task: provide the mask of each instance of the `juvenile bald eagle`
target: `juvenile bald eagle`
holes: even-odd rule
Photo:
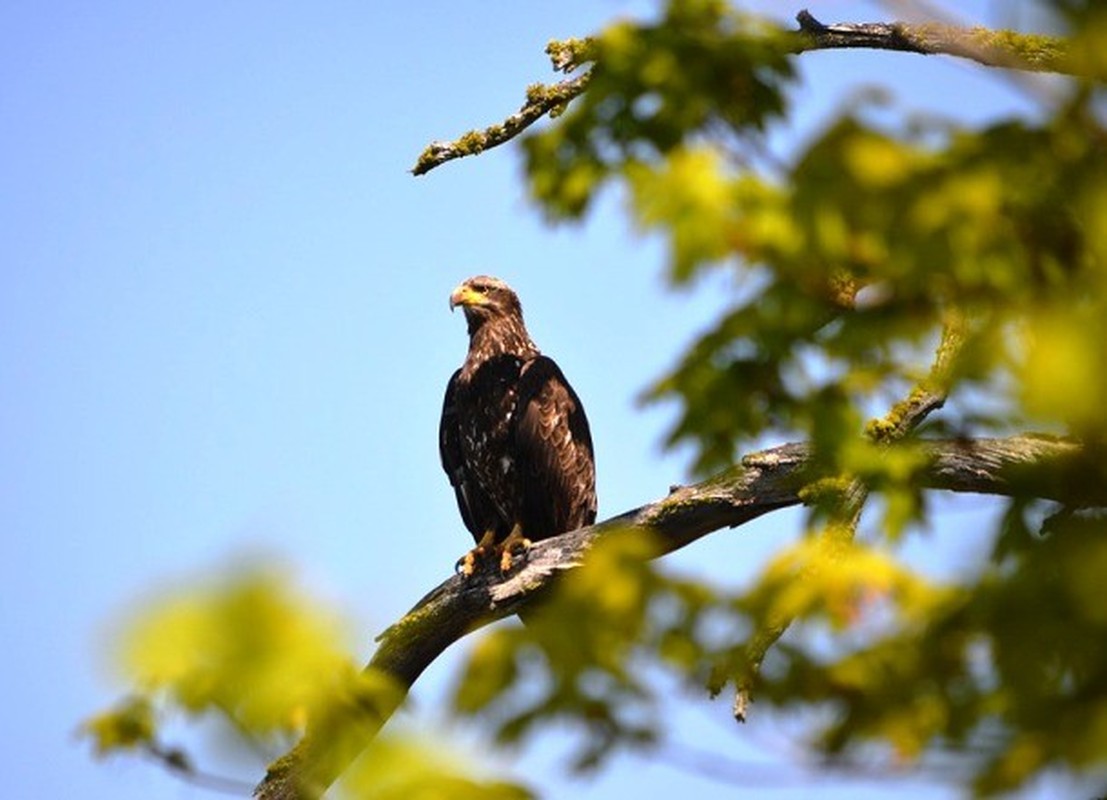
[[[527,333],[518,296],[501,279],[478,275],[461,283],[450,296],[450,310],[461,305],[467,318],[469,341],[468,357],[448,382],[440,426],[440,456],[454,490],[461,515],[477,544],[459,563],[462,573],[472,574],[477,560],[491,552],[499,553],[501,572],[510,569],[514,552],[536,541],[594,523],[597,508],[593,448],[587,419],[581,402],[554,361],[542,355]]]

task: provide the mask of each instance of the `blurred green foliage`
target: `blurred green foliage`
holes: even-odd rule
[[[194,715],[214,710],[227,715],[239,727],[260,736],[299,731],[310,708],[337,691],[360,691],[365,683],[349,655],[344,632],[334,618],[291,590],[287,577],[275,572],[257,571],[230,578],[211,586],[191,586],[143,607],[128,626],[118,648],[121,669],[128,682],[150,694],[167,696],[175,706]]]
[[[482,720],[502,744],[518,744],[556,722],[580,732],[575,768],[601,768],[617,747],[653,748],[665,735],[657,672],[714,693],[733,683],[775,707],[823,710],[811,744],[834,759],[875,752],[901,768],[939,754],[965,766],[966,784],[984,795],[1018,787],[1049,768],[1102,769],[1107,765],[1107,529],[1103,515],[1012,497],[988,558],[953,581],[927,580],[895,553],[903,532],[928,524],[917,450],[900,438],[896,410],[927,388],[961,401],[927,426],[968,436],[1033,426],[1081,439],[1089,452],[1086,496],[1107,497],[1107,142],[1103,86],[1084,78],[1050,81],[1031,112],[976,128],[853,103],[787,158],[770,154],[764,135],[771,126],[788,124],[796,35],[719,0],[670,0],[652,22],[619,22],[590,38],[550,47],[564,68],[593,65],[588,89],[543,130],[523,140],[531,196],[551,219],[578,219],[609,186],[618,189],[636,226],[667,241],[670,280],[679,286],[716,270],[734,275],[731,303],[644,397],[680,408],[669,442],[692,445],[699,474],[730,466],[750,443],[800,436],[816,447],[816,480],[802,496],[812,509],[807,532],[768,564],[750,587],[716,587],[675,575],[650,561],[654,549],[640,537],[612,535],[520,626],[504,626],[477,641],[453,689],[456,712]],[[370,703],[395,689],[355,669],[336,623],[271,575],[251,575],[175,596],[138,612],[118,648],[133,697],[84,726],[98,753],[156,746],[162,718],[172,710],[223,715],[251,738],[298,731],[318,703]],[[474,778],[460,761],[436,756],[419,743],[385,738],[346,778],[356,797],[529,797],[522,787]],[[1107,74],[1107,7],[1089,0],[1044,1],[1064,30],[1074,73]],[[858,480],[882,503],[865,543],[834,512]],[[942,333],[956,319],[958,345],[931,371]]]
[[[669,440],[694,444],[701,474],[728,465],[742,446],[767,435],[818,437],[830,453],[858,434],[872,400],[897,379],[910,383],[925,364],[945,311],[954,307],[971,313],[974,323],[955,377],[983,384],[999,404],[993,426],[1002,428],[1021,410],[1082,435],[1103,435],[1103,350],[1072,311],[1082,308],[1085,319],[1103,319],[1103,258],[1107,240],[1107,154],[1096,89],[1076,81],[1057,89],[1038,114],[971,129],[949,122],[875,124],[864,107],[852,107],[786,161],[763,159],[765,126],[785,119],[794,75],[788,54],[795,45],[790,33],[715,2],[671,2],[656,24],[618,23],[594,39],[594,76],[587,93],[553,125],[524,142],[532,195],[553,218],[577,217],[609,183],[625,187],[631,217],[641,229],[662,235],[668,241],[673,282],[689,282],[708,269],[736,272],[735,304],[646,395],[649,400],[676,401],[682,412]],[[1072,40],[1077,53],[1101,42],[1099,17],[1084,7]],[[1074,405],[1066,381],[1082,390]]]
[[[84,721],[80,731],[100,757],[133,751],[161,761],[166,767],[200,783],[247,792],[251,785],[205,773],[188,746],[166,744],[166,732],[182,715],[193,721],[204,719],[225,723],[223,733],[212,737],[212,744],[227,755],[268,753],[275,755],[301,735],[309,721],[344,719],[353,724],[364,711],[395,704],[399,690],[385,675],[362,669],[354,662],[346,625],[338,616],[295,588],[294,578],[281,570],[252,567],[225,573],[215,580],[197,580],[141,606],[123,624],[113,648],[118,671],[133,692],[113,707]],[[362,798],[405,798],[480,797],[524,800],[532,795],[524,788],[500,779],[483,780],[472,774],[473,768],[430,737],[388,736],[379,739],[343,780],[340,796]],[[250,749],[227,748],[227,722],[233,735],[251,745]],[[256,778],[267,759],[253,757],[248,765],[250,779]],[[335,738],[342,733],[337,727],[326,735]]]
[[[808,535],[768,565],[751,588],[719,590],[676,579],[635,559],[600,554],[537,619],[482,643],[457,693],[463,711],[487,713],[508,739],[552,714],[576,718],[586,735],[585,763],[621,737],[628,746],[648,745],[662,734],[643,664],[667,664],[679,675],[718,688],[751,679],[754,696],[790,708],[828,708],[834,713],[813,740],[827,754],[843,757],[875,747],[900,766],[936,752],[963,758],[973,787],[984,794],[1016,787],[1048,767],[1103,768],[1107,762],[1107,644],[1102,603],[1104,519],[1065,509],[1043,530],[1033,498],[1013,497],[991,559],[956,585],[932,585],[892,555],[898,536],[928,521],[914,448],[885,446],[896,419],[871,420],[925,385],[943,327],[957,319],[959,345],[942,366],[940,391],[961,402],[927,426],[968,436],[1034,427],[1082,439],[1089,451],[1088,479],[1107,505],[1103,447],[1107,425],[1107,145],[1102,85],[1084,77],[1038,85],[1034,111],[974,127],[856,101],[788,156],[769,153],[765,130],[787,122],[794,82],[792,33],[720,3],[672,0],[655,22],[616,24],[593,39],[594,76],[588,92],[553,124],[524,141],[532,197],[554,219],[579,219],[599,194],[614,187],[638,228],[667,242],[669,277],[675,286],[720,269],[734,275],[732,303],[644,397],[680,409],[668,443],[692,445],[699,475],[727,467],[751,444],[794,437],[813,442],[822,481],[804,495],[816,512]],[[1074,1],[1049,3],[1077,75],[1101,76],[1107,59],[1107,7]],[[882,501],[871,546],[823,528],[848,479],[859,479]],[[707,617],[731,635],[720,640],[698,635]],[[765,656],[760,642],[772,640],[791,621],[796,629]],[[508,688],[522,682],[532,687],[524,703]]]
[[[444,744],[423,738],[418,739],[390,736],[374,741],[339,783],[343,796],[363,800],[501,800],[529,800],[535,795],[523,786],[497,779],[483,779],[473,775],[474,767],[459,756],[450,754]]]

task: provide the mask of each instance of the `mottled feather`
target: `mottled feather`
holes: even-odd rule
[[[548,357],[540,356],[524,365],[519,384],[519,417],[515,432],[515,445],[520,473],[520,485],[527,537],[534,541],[591,524],[596,516],[594,457],[589,427],[581,402],[556,364]]]
[[[459,368],[453,375],[448,384],[443,406],[439,434],[440,454],[443,466],[455,491],[457,503],[466,528],[473,533],[475,540],[479,540],[483,532],[497,525],[498,518],[495,506],[471,473],[466,464],[461,447],[460,433],[456,403],[456,387],[460,372]],[[502,535],[508,535],[506,530]]]
[[[500,280],[479,275],[461,284],[451,296],[451,306],[460,305],[465,309],[470,340],[467,358],[448,383],[440,426],[440,452],[443,466],[453,486],[463,521],[477,542],[501,543],[514,532],[533,542],[593,523],[597,514],[594,457],[588,422],[580,400],[557,365],[539,352],[527,333],[517,295]]]

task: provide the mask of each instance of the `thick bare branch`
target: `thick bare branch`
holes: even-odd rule
[[[587,528],[537,543],[517,559],[516,569],[505,579],[494,571],[465,578],[454,575],[423,598],[405,617],[384,632],[367,670],[390,678],[397,691],[353,707],[348,704],[325,718],[315,720],[303,742],[273,764],[254,794],[263,800],[301,800],[317,798],[379,731],[425,668],[452,644],[472,630],[515,613],[540,598],[559,574],[579,566],[586,552],[599,537],[614,530],[641,530],[660,543],[661,554],[672,552],[714,531],[741,525],[771,511],[800,503],[799,492],[810,480],[811,447],[805,444],[789,444],[746,456],[740,464],[702,483],[673,489],[667,497]],[[1033,435],[999,439],[928,441],[906,445],[925,448],[927,467],[919,477],[923,487],[945,491],[1040,497],[1078,505],[1107,505],[1107,491],[1100,485],[1087,486],[1084,448],[1074,441]]]

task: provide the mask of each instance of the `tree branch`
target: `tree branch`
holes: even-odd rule
[[[1071,58],[1064,40],[1056,37],[980,27],[965,27],[936,22],[918,23],[893,22],[889,23],[840,23],[828,25],[821,23],[805,9],[799,12],[796,18],[805,41],[796,51],[856,48],[898,51],[929,55],[940,54],[965,58],[986,66],[1037,72],[1077,73],[1080,69]]]
[[[796,44],[791,51],[796,54],[817,50],[866,48],[932,55],[939,54],[962,57],[986,66],[1036,72],[1053,72],[1102,79],[1103,75],[1089,73],[1070,53],[1065,40],[1057,37],[978,27],[966,27],[936,22],[922,23],[891,22],[822,24],[806,8],[797,14]],[[502,121],[479,130],[471,130],[451,141],[434,141],[424,149],[411,171],[413,175],[420,176],[451,160],[477,154],[510,141],[545,115],[556,116],[575,98],[585,91],[592,76],[591,69],[578,76],[551,85],[535,84],[527,88],[526,100],[519,110]],[[564,42],[551,42],[547,49],[556,71],[569,72],[591,60],[594,54],[591,40],[570,39]]]
[[[930,413],[941,408],[947,399],[951,372],[957,355],[964,343],[966,322],[962,312],[949,309],[929,374],[922,380],[884,416],[870,421],[864,432],[870,440],[887,447],[904,439],[920,425]],[[792,616],[768,620],[756,630],[745,650],[746,664],[742,672],[734,677],[735,687],[732,713],[737,722],[745,722],[754,684],[759,674],[765,656],[792,624]],[[869,494],[869,487],[857,477],[851,477],[845,487],[837,493],[838,500],[821,534],[825,539],[842,544],[852,542]],[[713,692],[722,689],[713,686]]]
[[[449,142],[434,141],[424,149],[411,171],[414,176],[420,176],[448,161],[479,153],[509,141],[547,114],[555,116],[573,99],[584,91],[591,77],[591,70],[573,78],[564,80],[552,85],[536,84],[528,87],[525,104],[519,110],[502,121],[480,130],[472,130]]]
[[[722,528],[740,526],[766,513],[800,503],[800,490],[816,476],[810,474],[812,448],[807,444],[788,444],[746,456],[739,464],[703,482],[673,489],[667,497],[590,527],[538,542],[516,560],[515,571],[504,578],[493,570],[466,578],[455,574],[428,594],[406,615],[378,637],[379,645],[366,670],[390,678],[397,691],[332,710],[315,719],[301,743],[273,764],[254,794],[262,800],[304,800],[317,798],[377,734],[426,667],[457,640],[473,630],[513,614],[539,599],[561,573],[579,566],[596,539],[614,530],[647,532],[659,545],[662,556]],[[1001,439],[918,441],[903,446],[923,447],[927,465],[919,477],[922,487],[939,490],[1052,499],[1076,506],[1107,504],[1107,489],[1097,483],[1089,485],[1084,446],[1070,440],[1034,435],[1024,435]]]

